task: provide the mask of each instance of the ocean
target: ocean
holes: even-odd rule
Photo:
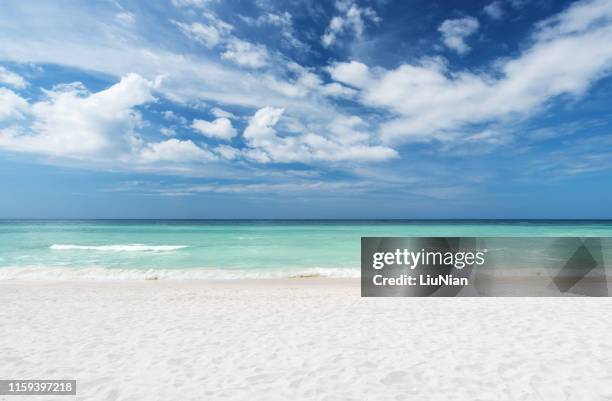
[[[0,220],[0,279],[39,278],[78,278],[105,279],[137,278],[218,279],[284,277],[304,275],[317,275],[337,277],[358,277],[360,261],[360,236],[462,236],[485,237],[528,237],[587,236],[612,237],[612,221],[473,220],[399,221],[370,220],[366,221],[296,220],[193,220],[78,220],[64,221]]]

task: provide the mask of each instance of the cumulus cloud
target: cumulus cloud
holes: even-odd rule
[[[190,140],[180,140],[174,138],[164,141],[155,143],[151,143],[141,150],[141,161],[146,162],[156,162],[161,161],[185,163],[199,161],[211,160],[215,158],[210,152],[199,147]]]
[[[362,37],[365,27],[366,20],[376,23],[380,23],[381,19],[373,9],[369,7],[360,7],[352,0],[337,0],[335,5],[340,14],[332,18],[321,39],[323,47],[329,47],[333,45],[341,35],[351,32],[358,38]]]
[[[443,43],[449,48],[461,55],[468,53],[471,49],[465,42],[466,38],[474,34],[479,29],[479,23],[477,19],[473,17],[468,16],[458,19],[446,20],[439,26],[438,30],[442,35]]]
[[[18,74],[8,70],[0,65],[0,84],[8,85],[16,89],[23,89],[28,86],[27,82],[23,77]]]
[[[267,64],[269,56],[265,46],[233,38],[228,43],[225,51],[221,55],[222,59],[230,60],[241,66],[256,68],[261,68]]]
[[[82,84],[61,85],[45,92],[46,99],[31,104],[28,109],[28,115],[32,121],[29,127],[22,126],[0,133],[0,148],[16,151],[39,153],[60,156],[76,157],[95,156],[104,153],[123,152],[139,144],[139,139],[133,130],[140,125],[140,116],[134,107],[153,101],[152,89],[154,84],[135,74],[128,74],[117,83],[109,88],[93,94],[86,91]]]
[[[216,153],[223,158],[229,160],[233,160],[237,158],[238,158],[241,153],[241,151],[237,148],[231,146],[223,145],[219,145],[213,149],[215,153]]]
[[[7,119],[13,118],[17,118],[22,119],[29,110],[29,105],[27,101],[17,94],[8,88],[4,88],[0,87],[0,122]]]
[[[50,90],[44,90],[45,97],[31,104],[8,89],[0,87],[0,118],[7,126],[0,131],[0,149],[84,160],[91,162],[117,162],[145,164],[160,162],[186,163],[211,161],[218,159],[214,154],[190,141],[173,138],[158,142],[146,142],[136,130],[143,125],[136,107],[155,101],[152,92],[156,84],[136,74],[128,74],[117,83],[99,92],[91,93],[79,82],[58,85]],[[217,120],[212,123],[213,129],[210,136],[229,135],[224,121]],[[176,131],[168,128],[161,128],[160,132],[166,136],[176,136]],[[166,119],[177,120],[176,114],[168,110],[162,114]],[[18,124],[22,119],[27,119],[27,124]],[[234,136],[235,132],[229,125]]]
[[[366,162],[387,160],[397,157],[397,153],[390,147],[371,145],[367,142],[370,137],[367,133],[360,133],[355,131],[356,126],[364,122],[361,120],[342,125],[335,121],[330,126],[331,135],[327,136],[311,133],[289,136],[280,136],[275,128],[284,112],[283,108],[264,107],[256,112],[250,120],[248,125],[243,134],[249,149],[244,151],[244,155],[249,159],[262,163],[275,162],[279,163],[296,162],[308,163],[316,161],[332,162],[347,161]]]
[[[183,116],[177,114],[171,110],[166,110],[162,112],[162,114],[163,118],[167,121],[180,124],[182,125],[186,125],[188,123],[187,119]]]
[[[218,104],[252,116],[239,147],[206,147],[200,144],[192,144],[219,159],[248,159],[253,161],[318,163],[386,160],[394,157],[401,141],[462,140],[496,142],[497,126],[515,117],[530,116],[558,96],[581,96],[597,80],[608,75],[612,66],[612,17],[610,0],[581,1],[564,12],[539,24],[527,43],[521,44],[519,54],[469,71],[456,69],[443,59],[426,59],[384,68],[356,61],[332,64],[327,71],[334,82],[323,81],[318,70],[294,67],[289,62],[277,63],[277,53],[266,53],[265,61],[222,63],[216,56],[229,50],[231,40],[237,40],[231,27],[208,16],[202,16],[201,25],[214,28],[218,35],[203,33],[192,22],[174,25],[192,39],[215,50],[188,54],[182,46],[175,52],[151,44],[150,38],[129,37],[125,41],[109,42],[122,29],[115,24],[89,24],[96,29],[95,42],[59,26],[51,38],[40,35],[43,26],[33,33],[19,26],[5,32],[6,40],[0,48],[0,58],[20,63],[35,62],[62,65],[119,77],[132,70],[149,79],[160,74],[169,75],[159,90],[167,99],[185,106],[198,102],[208,107]],[[169,157],[154,156],[166,148],[194,148],[179,139],[166,145],[152,146],[161,143],[160,127],[144,130],[138,110],[152,101],[151,82],[141,78],[148,83],[148,97],[115,109],[106,100],[95,106],[85,107],[105,91],[91,93],[78,86],[56,87],[35,101],[24,98],[18,87],[4,88],[0,94],[0,115],[4,116],[0,137],[0,148],[92,159],[101,155],[134,157],[144,155],[150,160],[165,160]],[[347,16],[355,2],[338,2],[338,20],[330,24],[334,42],[340,35],[361,34],[372,18],[361,12],[361,24],[348,23]],[[168,120],[166,135],[182,135],[177,126],[188,126],[190,121]],[[142,138],[141,131],[159,136],[152,145]],[[211,110],[211,120],[234,117]],[[327,97],[347,97],[361,103],[332,101]],[[83,6],[78,18],[92,18]],[[257,116],[268,117],[267,123],[261,125]],[[350,112],[360,114],[360,118],[343,115]],[[41,25],[45,18],[31,18]],[[239,66],[260,69],[247,71]],[[121,91],[119,98],[129,96]]]
[[[164,127],[160,128],[160,133],[165,136],[172,137],[177,135],[176,130],[172,128],[171,128]]]
[[[266,66],[268,64],[269,54],[265,46],[240,39],[231,34],[233,26],[211,14],[208,13],[204,15],[208,23],[204,24],[199,22],[189,23],[174,21],[173,22],[186,36],[195,41],[200,43],[209,48],[213,48],[220,46],[224,49],[221,55],[222,59],[229,60],[242,67],[259,68]]]
[[[211,122],[204,120],[198,119],[194,120],[192,126],[195,130],[201,134],[211,138],[226,140],[229,140],[234,137],[237,133],[231,122],[228,118],[222,117],[215,120]]]
[[[351,62],[337,63],[327,68],[328,71],[333,79],[335,80],[357,88],[362,88],[367,87],[371,80],[371,75],[368,66],[357,61],[349,61]]]
[[[608,0],[578,2],[562,13],[541,23],[533,36],[531,45],[515,58],[500,60],[493,64],[490,73],[475,73],[464,71],[451,71],[443,59],[426,59],[414,64],[404,64],[392,70],[359,66],[360,76],[368,76],[368,80],[347,78],[346,71],[352,71],[356,64],[343,63],[330,66],[331,76],[361,88],[360,99],[364,105],[381,108],[396,113],[395,118],[382,124],[379,130],[385,143],[396,143],[400,141],[429,141],[433,139],[452,141],[474,134],[474,125],[503,124],[506,120],[518,116],[527,116],[539,110],[554,98],[565,95],[580,96],[597,80],[610,74],[612,67],[612,3]]]
[[[305,98],[309,95],[316,95],[340,98],[352,98],[357,92],[352,88],[336,83],[338,82],[324,83],[319,75],[306,68],[295,64],[289,68],[296,74],[296,78],[290,81],[286,80],[278,80],[271,77],[267,78],[268,85],[277,91],[282,93],[286,96],[294,98]]]
[[[197,49],[187,49],[183,46],[173,52],[171,44],[159,45],[144,32],[139,31],[129,36],[114,24],[100,24],[84,4],[71,10],[70,18],[92,27],[95,41],[76,33],[70,25],[60,27],[52,26],[51,21],[65,17],[57,7],[48,7],[44,18],[39,8],[30,7],[28,19],[36,22],[34,31],[18,24],[14,30],[4,32],[6,39],[0,47],[0,58],[11,62],[28,63],[55,64],[66,67],[98,72],[111,76],[120,77],[132,71],[150,79],[160,75],[166,75],[158,91],[168,99],[186,105],[205,102],[211,105],[237,106],[252,109],[268,105],[290,109],[293,117],[306,121],[329,121],[337,112],[337,107],[322,96],[300,86],[297,90],[292,89],[294,75],[287,70],[288,60],[275,53],[270,55],[267,66],[248,72],[232,61],[222,62],[215,52],[203,52]],[[215,48],[223,53],[228,40],[232,38],[231,34],[222,39]],[[202,16],[201,24],[217,27],[208,16]],[[51,37],[40,33],[50,29],[54,32]],[[124,34],[124,41],[110,40]],[[328,89],[330,94],[336,90],[335,86]],[[12,16],[1,15],[3,21]],[[173,24],[179,34],[180,29]]]
[[[502,4],[503,3],[499,0],[493,1],[495,2],[490,3],[483,8],[484,13],[487,15],[491,18],[496,20],[500,20],[503,16],[504,12]]]
[[[222,109],[218,107],[213,107],[210,111],[215,117],[220,118],[227,118],[231,119],[236,117],[234,114]]]

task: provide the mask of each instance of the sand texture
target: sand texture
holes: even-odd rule
[[[124,282],[0,282],[0,379],[77,379],[77,399],[90,401],[297,400],[612,400],[612,317],[612,298],[360,298],[358,280],[297,279],[223,282],[128,281]],[[69,400],[75,398],[36,396],[36,400]],[[0,400],[24,400],[28,397],[0,396]]]

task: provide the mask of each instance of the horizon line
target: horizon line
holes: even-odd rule
[[[323,221],[364,221],[379,222],[383,221],[392,222],[410,222],[414,221],[425,222],[450,221],[501,221],[516,222],[527,221],[531,222],[536,221],[548,222],[569,221],[612,222],[612,218],[0,218],[0,222],[15,221],[182,221],[186,222],[191,221],[210,221],[212,222],[217,221],[221,222],[228,221]]]

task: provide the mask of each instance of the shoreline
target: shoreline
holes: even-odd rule
[[[328,277],[286,277],[284,278],[252,278],[230,279],[118,279],[95,280],[87,279],[72,280],[66,279],[51,280],[31,279],[6,279],[0,280],[0,287],[21,286],[57,286],[61,287],[82,286],[108,286],[137,287],[141,286],[160,287],[199,287],[203,288],[210,287],[221,288],[244,287],[269,287],[273,288],[300,287],[325,287],[360,288],[360,278]]]
[[[336,277],[307,272],[287,274],[286,269],[280,277],[261,276],[257,277],[241,277],[240,275],[216,277],[214,273],[219,272],[202,269],[179,269],[168,271],[131,269],[130,274],[125,274],[125,269],[117,271],[111,268],[96,268],[94,274],[87,268],[81,269],[61,268],[66,274],[57,274],[57,270],[53,268],[20,269],[0,268],[0,287],[9,287],[13,284],[25,286],[87,286],[105,285],[135,287],[143,285],[163,287],[167,286],[213,288],[238,288],[261,287],[275,288],[288,287],[349,287],[360,295],[361,287],[360,269],[350,269],[352,277]],[[607,296],[612,288],[605,274],[591,274],[581,277],[578,284],[574,276],[568,275],[557,277],[558,269],[504,269],[481,270],[467,278],[461,278],[469,283],[459,286],[463,288],[474,288],[463,292],[463,296],[486,296],[509,297],[531,296],[550,297],[589,295],[594,296]],[[405,296],[404,285],[397,284],[388,286],[396,289],[390,295]]]

